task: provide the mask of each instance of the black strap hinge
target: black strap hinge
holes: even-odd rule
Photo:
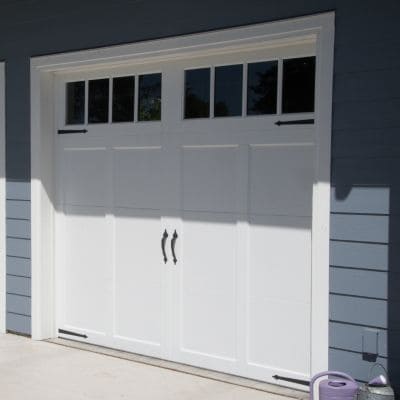
[[[83,134],[88,132],[87,129],[60,129],[59,131],[58,129],[58,134]]]
[[[78,333],[75,332],[62,329],[58,329],[58,331],[59,333],[65,335],[69,335],[84,338],[86,339],[87,337],[87,335]]]
[[[286,377],[277,375],[274,375],[273,378],[277,380],[283,380],[289,382],[298,384],[306,386],[309,386],[310,384],[310,382],[309,381],[293,378]]]
[[[274,123],[278,126],[285,125],[299,125],[310,124],[314,124],[314,119],[301,119],[303,120],[298,120],[280,121],[280,120]]]

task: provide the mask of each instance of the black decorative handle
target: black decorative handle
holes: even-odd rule
[[[176,266],[177,261],[178,261],[176,257],[175,251],[175,247],[176,241],[178,237],[176,230],[175,230],[172,237],[171,242],[171,249],[173,257],[173,261]]]
[[[162,237],[161,242],[161,246],[164,262],[165,263],[167,263],[168,260],[166,255],[165,246],[166,241],[168,237],[168,234],[166,230],[165,230]]]

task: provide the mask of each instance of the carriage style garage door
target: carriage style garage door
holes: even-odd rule
[[[313,44],[305,42],[296,45],[244,51],[109,69],[59,74],[56,87],[58,132],[56,136],[57,183],[56,260],[57,326],[60,336],[271,382],[275,374],[306,380],[310,374],[312,199],[316,155],[314,117],[315,48]]]

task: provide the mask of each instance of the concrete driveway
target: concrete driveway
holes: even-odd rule
[[[46,342],[37,342],[26,338],[13,335],[0,335],[0,398],[10,400],[17,399],[40,400],[121,399],[156,400],[202,400],[284,400],[288,398],[282,396],[171,370],[58,345]]]

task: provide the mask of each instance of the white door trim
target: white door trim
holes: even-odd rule
[[[5,63],[0,61],[0,333],[5,333],[6,329],[6,217],[5,206],[6,188],[5,165]]]
[[[313,233],[312,272],[311,373],[327,369],[328,364],[329,276],[329,246],[330,156],[334,33],[334,13],[325,13],[312,16],[177,37],[84,51],[39,57],[31,59],[31,166],[32,182],[31,186],[32,228],[32,338],[37,339],[56,337],[54,305],[54,230],[53,139],[55,132],[53,116],[54,91],[53,76],[60,71],[90,70],[96,68],[150,62],[237,51],[311,41],[316,42],[317,71],[316,76],[316,96],[318,100],[315,111],[317,140],[317,152],[316,179],[313,190],[313,208],[312,229]]]

